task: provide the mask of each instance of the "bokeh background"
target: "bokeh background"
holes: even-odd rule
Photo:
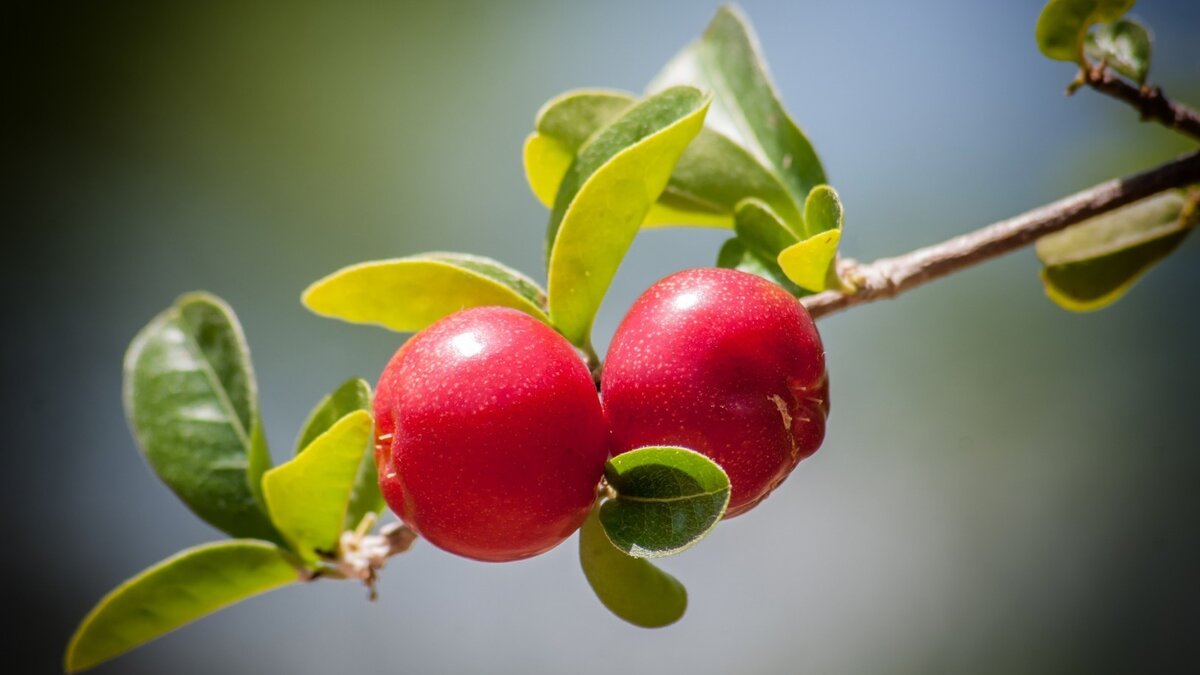
[[[714,2],[346,3],[10,3],[3,21],[8,150],[3,253],[3,369],[4,661],[23,673],[56,672],[70,631],[95,601],[122,579],[180,549],[219,536],[189,513],[148,470],[128,433],[119,401],[121,355],[132,334],[181,292],[206,288],[229,300],[245,325],[257,369],[268,435],[281,461],[313,402],[348,375],[373,378],[405,336],[318,319],[297,302],[307,283],[347,263],[439,248],[493,256],[540,277],[545,213],[524,185],[519,148],[541,103],[567,88],[598,86],[639,90],[671,55],[703,30]],[[672,628],[644,632],[611,617],[591,595],[576,563],[574,541],[527,563],[491,565],[461,560],[422,544],[386,568],[378,604],[356,585],[323,583],[277,591],[198,622],[102,667],[98,673],[779,673],[1016,673],[1184,672],[1200,666],[1200,271],[1200,241],[1192,240],[1108,312],[1073,316],[1043,298],[1032,251],[1016,253],[886,303],[865,306],[821,321],[833,381],[833,414],[825,447],[754,513],[722,525],[704,544],[663,564],[691,589],[690,614]],[[1025,210],[1094,183],[1169,159],[1189,145],[1095,93],[1062,96],[1072,68],[1040,57],[1032,38],[1040,1],[746,2],[783,97],[820,152],[849,212],[844,250],[861,260],[902,252]],[[640,235],[603,308],[595,336],[602,349],[632,299],[654,280],[676,269],[712,264],[722,233],[671,229]],[[1136,10],[1158,36],[1153,81],[1200,105],[1200,3],[1145,0]]]

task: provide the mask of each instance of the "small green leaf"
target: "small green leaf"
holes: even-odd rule
[[[646,217],[643,226],[686,225],[710,227],[730,227],[736,204],[744,198],[755,197],[767,203],[788,222],[799,228],[801,217],[798,208],[781,180],[738,144],[711,129],[703,129],[687,148],[676,165],[666,188]],[[581,145],[600,129],[613,122],[637,102],[633,96],[617,92],[581,90],[566,93],[550,101],[539,114],[535,133],[527,139],[524,155],[526,174],[534,193],[547,207],[552,207],[560,184]]]
[[[1177,248],[1196,225],[1192,220],[1181,216],[1187,201],[1176,192],[1167,192],[1138,202],[1042,238],[1036,245],[1037,255],[1044,265],[1041,275],[1047,295],[1060,306],[1071,311],[1083,312],[1100,309],[1119,299],[1143,274]]]
[[[673,577],[663,572],[646,560],[629,556],[614,547],[605,534],[598,517],[598,510],[594,510],[581,528],[579,542],[580,563],[587,581],[600,601],[613,613],[629,623],[646,628],[664,627],[677,621],[684,615],[687,604],[687,593],[685,587]]]
[[[805,222],[808,238],[788,247],[778,254],[777,261],[784,274],[797,285],[811,292],[819,292],[838,284],[835,269],[837,253],[844,221],[844,210],[836,191],[828,185],[820,185],[811,191],[805,203]]]
[[[685,550],[703,538],[724,515],[730,496],[730,481],[721,467],[703,455],[685,448],[669,446],[651,446],[616,455],[606,464],[605,475],[609,487],[616,491],[616,497],[605,502],[600,508],[599,518],[611,543],[630,556],[648,558],[668,556]]]
[[[253,540],[233,540],[202,545],[185,550],[147,569],[119,586],[103,598],[87,615],[72,637],[66,651],[64,667],[69,674],[86,670],[199,618],[247,598],[300,580],[299,572],[286,552],[269,543]]]
[[[370,385],[363,379],[353,378],[346,381],[325,397],[313,408],[305,422],[296,443],[295,453],[298,454],[311,444],[316,437],[324,433],[337,422],[350,413],[360,410],[370,411],[372,398]]]
[[[805,291],[795,284],[785,276],[775,261],[763,258],[747,248],[744,242],[739,238],[735,237],[728,240],[724,243],[719,251],[717,259],[717,266],[723,268],[734,269],[758,276],[784,287],[790,293],[797,296],[806,295]]]
[[[1140,85],[1144,84],[1151,64],[1152,42],[1148,30],[1138,22],[1127,19],[1122,19],[1115,22],[1101,25],[1086,36],[1085,43],[1085,51],[1088,56],[1098,61],[1102,61],[1122,74],[1134,80]]]
[[[483,257],[452,253],[430,253],[410,257],[362,263],[344,268],[314,283],[303,292],[302,301],[314,313],[355,323],[376,324],[399,332],[415,332],[456,311],[476,306],[501,306],[515,308],[546,322],[545,296],[536,283],[519,273],[495,261]]]
[[[370,385],[362,379],[349,379],[333,392],[322,399],[310,414],[297,441],[296,451],[297,455],[311,444],[318,436],[324,433],[338,421],[350,413],[360,410],[370,411],[372,398]],[[374,457],[373,445],[370,445],[362,460],[354,483],[344,525],[346,529],[354,529],[366,513],[381,513],[385,504],[378,486],[377,470]]]
[[[1086,65],[1084,57],[1084,40],[1089,29],[1094,23],[1117,20],[1133,7],[1135,0],[1050,0],[1042,10],[1036,25],[1036,37],[1039,48],[1045,56],[1052,59],[1073,62]]]
[[[795,204],[802,203],[813,186],[826,182],[824,171],[812,146],[784,108],[770,78],[749,23],[735,7],[725,6],[720,9],[700,39],[685,48],[671,61],[649,86],[651,92],[673,85],[688,84],[713,93],[714,103],[706,125],[749,151],[762,165],[770,168],[791,193]],[[767,200],[775,209],[780,208],[773,201]],[[788,218],[790,214],[780,211],[779,215]]]
[[[780,252],[798,241],[797,235],[767,204],[755,199],[747,199],[738,205],[735,220],[735,231],[747,248],[767,260],[774,260]]]
[[[670,89],[635,106],[584,144],[560,186],[547,231],[549,294],[548,304],[551,323],[576,346],[588,344],[592,323],[609,285],[648,212],[665,187],[675,163],[701,127],[710,100],[691,87]]]
[[[797,241],[796,234],[765,203],[753,198],[741,201],[735,213],[735,230],[738,236],[726,242],[718,253],[717,265],[754,274],[782,286],[795,296],[805,293],[786,277],[776,261],[779,252]]]
[[[621,92],[598,90],[572,90],[564,93],[547,102],[538,113],[535,122],[535,132],[527,138],[524,150],[524,161],[527,179],[535,196],[549,208],[553,208],[561,182],[574,161],[579,148],[596,132],[612,123],[637,103],[632,95]]]
[[[372,418],[366,410],[358,410],[343,417],[290,461],[272,469],[264,475],[263,486],[273,522],[301,557],[310,562],[316,561],[321,553],[333,554],[346,523],[348,507],[372,433]]]
[[[138,444],[153,470],[201,519],[234,536],[278,540],[260,498],[259,477],[270,464],[258,412],[256,385],[244,337],[234,314],[218,297],[196,293],[184,296],[148,324],[131,342],[124,363],[124,407]]]

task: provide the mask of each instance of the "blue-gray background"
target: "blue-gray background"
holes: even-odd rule
[[[297,302],[305,284],[347,263],[439,248],[493,256],[539,276],[545,212],[524,185],[519,148],[541,103],[567,88],[597,86],[638,90],[675,51],[703,30],[714,2],[604,3],[101,3],[16,5],[3,22],[10,159],[2,265],[4,333],[4,654],[22,672],[54,672],[70,630],[96,600],[122,579],[177,550],[219,536],[185,510],[145,467],[126,429],[119,398],[121,352],[137,329],[182,291],[205,288],[225,297],[242,316],[257,368],[268,434],[281,460],[310,405],[347,375],[374,377],[403,336],[312,317]],[[1200,482],[1199,242],[1192,241],[1112,309],[1092,316],[1063,313],[1043,297],[1032,252],[1022,251],[905,296],[821,321],[833,380],[833,414],[826,443],[770,500],[664,566],[690,585],[691,609],[680,624],[660,631],[640,631],[610,616],[592,597],[577,567],[573,541],[538,559],[504,566],[468,562],[421,544],[387,568],[376,605],[354,584],[323,583],[276,592],[207,618],[99,669],[104,673],[555,673],[674,672],[705,673],[1151,672],[1200,665]],[[817,147],[848,209],[845,252],[862,259],[898,253],[1025,210],[1098,181],[1153,165],[1189,147],[1119,104],[1090,93],[1062,96],[1072,68],[1040,57],[1031,38],[1040,1],[805,2],[745,2],[787,104]],[[631,299],[654,280],[675,269],[710,264],[723,235],[696,229],[642,234],[619,274],[596,328],[602,348]],[[1200,4],[1147,0],[1136,10],[1157,33],[1156,83],[1200,104]]]

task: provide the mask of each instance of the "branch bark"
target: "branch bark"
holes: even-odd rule
[[[1103,183],[1017,216],[906,254],[861,265],[850,260],[842,263],[839,275],[856,286],[852,292],[828,291],[802,298],[802,302],[815,319],[857,305],[889,298],[943,276],[1023,247],[1046,235],[1169,189],[1200,183],[1200,152],[1194,152],[1151,170]]]
[[[1159,87],[1151,87],[1139,88],[1119,77],[1113,75],[1102,63],[1095,67],[1082,69],[1075,85],[1068,88],[1068,93],[1072,93],[1078,84],[1084,84],[1097,91],[1122,101],[1138,110],[1143,120],[1153,120],[1200,141],[1200,114],[1188,107],[1167,98]]]

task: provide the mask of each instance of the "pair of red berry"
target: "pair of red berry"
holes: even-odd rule
[[[608,456],[648,445],[676,445],[696,450],[722,465],[733,487],[726,517],[743,513],[765,498],[822,440],[829,402],[823,349],[815,325],[800,303],[782,288],[756,276],[727,269],[696,269],[675,274],[653,285],[635,303],[612,339],[598,395],[588,370],[571,344],[544,324],[516,310],[488,307],[458,312],[418,333],[396,352],[380,378],[374,403],[380,487],[390,507],[412,528],[439,548],[482,561],[509,561],[533,556],[557,546],[580,526],[592,507]]]

